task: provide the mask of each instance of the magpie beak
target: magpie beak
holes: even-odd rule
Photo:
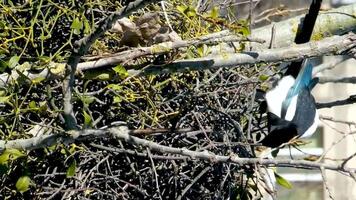
[[[269,133],[261,142],[264,146],[277,147],[295,137],[307,137],[312,135],[316,130],[319,120],[314,98],[310,92],[317,82],[317,79],[312,79],[312,65],[306,61],[303,62],[301,71],[296,78],[290,75],[283,77],[278,83],[276,87],[266,93],[266,97],[268,113],[267,112],[268,128]]]

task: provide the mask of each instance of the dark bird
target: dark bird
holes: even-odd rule
[[[262,145],[270,147],[277,147],[287,142],[296,137],[307,137],[312,135],[316,131],[317,125],[319,120],[314,98],[311,93],[312,88],[315,86],[318,80],[317,78],[313,79],[312,76],[312,65],[305,59],[301,61],[292,62],[288,67],[282,79],[278,81],[276,86],[265,94],[268,112],[267,113],[268,135],[261,141]],[[310,6],[308,13],[299,27],[295,40],[295,44],[307,43],[310,39],[321,4],[322,0],[313,0]]]

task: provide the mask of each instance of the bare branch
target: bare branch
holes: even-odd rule
[[[351,104],[356,103],[356,95],[352,95],[350,96],[349,97],[349,98],[343,100],[339,100],[331,102],[323,103],[316,103],[316,107],[319,109],[324,108],[330,108],[335,106],[339,106]]]
[[[171,51],[176,49],[188,47],[193,45],[208,44],[216,44],[224,42],[237,42],[237,41],[241,42],[246,41],[263,43],[264,41],[257,38],[245,37],[241,37],[231,34],[228,30],[219,32],[203,36],[195,39],[184,41],[184,40],[172,42],[165,42],[153,45],[149,47],[145,47],[135,48],[115,54],[115,55],[97,60],[93,61],[83,62],[78,64],[78,70],[83,71],[85,70],[98,68],[121,63],[128,61],[126,60],[131,60],[139,58],[150,55],[158,55],[171,52]]]
[[[339,64],[347,60],[348,58],[344,56],[334,56],[332,60],[333,61],[329,61],[326,63],[324,63],[314,67],[313,70],[313,75],[315,75],[320,72],[327,70],[330,70],[337,66]]]
[[[351,83],[355,84],[356,82],[356,77],[338,77],[324,76],[320,76],[322,77],[317,77],[319,78],[319,82],[317,82],[321,84],[330,83]]]
[[[131,144],[149,148],[150,150],[166,154],[172,154],[185,156],[189,159],[199,159],[214,163],[231,163],[239,165],[244,165],[257,164],[267,166],[292,167],[295,168],[318,169],[324,168],[325,169],[344,172],[348,175],[351,173],[356,173],[356,168],[351,168],[340,165],[300,160],[280,159],[245,158],[241,158],[236,155],[224,156],[215,154],[208,151],[201,151],[203,152],[194,151],[184,148],[178,148],[161,145],[157,143],[130,135],[130,130],[125,126],[104,129],[106,130],[94,130],[90,129],[78,131],[68,131],[67,134],[59,134],[35,137],[28,139],[22,139],[6,141],[0,140],[0,149],[11,148],[27,150],[42,148],[50,146],[54,144],[63,143],[72,143],[75,141],[92,140],[96,138],[113,137]]]
[[[141,75],[150,74],[157,74],[179,72],[194,70],[201,70],[225,67],[233,67],[239,65],[255,64],[273,62],[282,62],[298,60],[305,58],[322,56],[327,55],[339,55],[351,49],[356,47],[356,35],[352,33],[342,36],[335,36],[316,42],[311,42],[299,45],[295,45],[291,48],[266,49],[262,51],[256,51],[244,52],[236,54],[225,54],[212,56],[208,57],[177,61],[163,65],[153,65],[146,68],[141,72]]]

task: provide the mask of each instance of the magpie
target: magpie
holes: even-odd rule
[[[274,148],[288,142],[292,139],[298,137],[304,138],[312,135],[316,130],[319,120],[314,98],[311,93],[311,91],[318,81],[318,78],[312,78],[312,64],[305,59],[304,60],[292,62],[288,67],[282,79],[278,81],[277,85],[265,94],[265,98],[267,105],[267,120],[268,134],[260,143],[265,146]],[[321,4],[322,0],[313,0],[310,6],[309,11],[303,20],[298,29],[295,39],[295,43],[298,44],[309,42]]]

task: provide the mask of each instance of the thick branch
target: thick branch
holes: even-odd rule
[[[191,159],[199,159],[214,163],[233,163],[239,165],[245,165],[256,164],[268,166],[291,167],[295,168],[318,169],[322,168],[341,172],[354,173],[356,172],[356,168],[349,168],[345,166],[339,165],[307,161],[301,160],[279,159],[246,158],[241,158],[235,155],[225,156],[219,155],[206,151],[201,152],[189,150],[185,148],[178,148],[166,146],[130,135],[131,131],[125,126],[118,127],[103,130],[102,129],[94,130],[90,129],[78,131],[70,131],[65,134],[58,134],[34,137],[29,139],[20,139],[9,141],[0,141],[0,149],[8,148],[12,148],[28,150],[42,148],[61,143],[71,143],[75,141],[91,140],[95,138],[109,137],[113,137],[131,144],[149,148],[150,150],[166,154],[181,155]]]
[[[211,34],[194,39],[188,40],[182,40],[171,42],[165,42],[153,45],[149,47],[145,47],[135,48],[115,54],[115,55],[97,60],[93,61],[78,63],[78,70],[84,71],[85,70],[98,68],[103,67],[110,65],[114,65],[145,56],[152,55],[158,55],[171,52],[171,51],[176,49],[188,47],[192,45],[209,44],[216,44],[226,42],[232,42],[241,41],[239,42],[247,41],[254,42],[263,43],[264,41],[257,38],[244,37],[240,37],[236,35],[232,35],[229,31],[223,31]]]
[[[225,67],[233,67],[238,65],[255,64],[274,62],[282,62],[298,60],[305,58],[329,55],[337,55],[342,54],[351,49],[356,47],[356,35],[352,33],[342,36],[335,36],[316,42],[311,42],[286,48],[271,49],[260,51],[254,51],[232,54],[225,54],[208,57],[177,61],[163,65],[153,65],[144,69],[140,75],[149,74],[157,74],[188,71],[191,70],[201,70]]]

